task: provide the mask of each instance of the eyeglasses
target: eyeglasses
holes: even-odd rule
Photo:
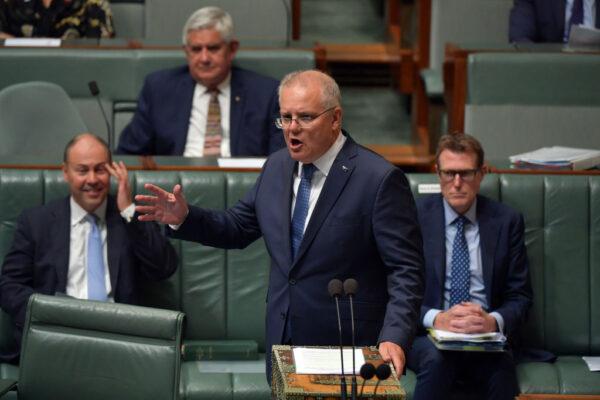
[[[455,170],[439,170],[438,173],[442,181],[447,182],[453,181],[458,174],[463,182],[469,182],[473,181],[476,175],[480,170],[478,167],[477,169]]]
[[[283,115],[275,119],[275,125],[280,129],[287,128],[291,125],[292,121],[296,121],[296,122],[302,129],[308,126],[317,119],[324,114],[336,108],[336,106],[329,108],[320,113],[316,115],[302,115],[298,117],[294,118],[288,115]]]

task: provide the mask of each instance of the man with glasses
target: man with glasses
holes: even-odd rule
[[[360,286],[354,300],[354,315],[356,319],[356,345],[377,345],[384,360],[391,361],[399,374],[404,370],[405,351],[409,348],[416,329],[423,288],[422,240],[418,225],[414,201],[404,174],[381,157],[357,144],[342,129],[342,111],[339,87],[333,79],[319,71],[301,71],[286,75],[279,88],[281,116],[275,121],[282,130],[288,148],[269,156],[253,189],[234,206],[225,211],[205,209],[187,205],[180,185],[176,185],[171,194],[149,183],[145,186],[153,195],[136,195],[136,200],[146,204],[136,207],[141,220],[170,224],[175,237],[221,248],[243,248],[262,236],[266,244],[271,260],[266,319],[266,348],[269,353],[273,344],[313,345],[335,345],[339,343],[335,304],[327,292],[330,280],[354,278]],[[344,296],[341,305],[344,344],[351,344],[349,303]],[[270,380],[270,358],[267,354],[267,376]]]
[[[524,224],[522,216],[513,209],[478,194],[485,173],[483,148],[476,139],[466,134],[444,135],[439,143],[436,155],[436,166],[441,188],[441,195],[433,195],[419,199],[417,205],[424,244],[426,283],[425,297],[421,310],[421,330],[408,356],[408,366],[418,374],[413,400],[447,398],[455,381],[460,380],[467,383],[469,392],[479,389],[484,394],[479,398],[492,399],[514,399],[518,392],[514,362],[511,351],[492,353],[439,351],[425,335],[426,327],[461,333],[503,332],[511,340],[524,321],[532,300],[532,294],[524,238]]]
[[[117,150],[117,154],[172,155],[191,157],[212,156],[265,156],[283,147],[284,143],[281,133],[274,125],[273,118],[278,115],[277,81],[250,71],[231,66],[239,45],[233,35],[233,22],[230,15],[218,7],[204,7],[192,14],[183,28],[183,43],[187,61],[186,66],[156,72],[147,76],[139,98],[136,112],[131,122],[122,132]]]

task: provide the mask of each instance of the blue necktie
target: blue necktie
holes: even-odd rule
[[[305,223],[309,208],[309,201],[311,185],[311,181],[315,168],[313,164],[303,164],[301,180],[298,189],[296,199],[295,207],[293,212],[291,228],[292,256],[292,260],[294,260],[303,237]]]
[[[460,216],[455,220],[456,230],[456,234],[453,245],[451,264],[451,279],[450,302],[450,307],[464,301],[470,301],[470,296],[469,292],[470,288],[470,260],[468,247],[465,236],[464,230],[465,224],[469,222],[464,216]]]
[[[87,255],[87,275],[88,299],[92,300],[105,301],[107,300],[107,293],[105,281],[105,273],[103,252],[102,239],[100,231],[97,224],[97,217],[91,214],[87,214],[86,219],[90,224],[90,231],[88,236]]]

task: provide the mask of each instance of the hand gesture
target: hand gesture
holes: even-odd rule
[[[145,184],[144,187],[155,195],[136,195],[135,200],[143,204],[136,206],[136,211],[141,214],[138,218],[141,221],[155,221],[166,224],[175,225],[179,225],[183,223],[188,213],[188,206],[182,191],[181,185],[178,184],[174,186],[172,194],[155,185],[151,184]]]
[[[406,361],[405,355],[403,350],[400,346],[395,343],[391,342],[381,342],[379,345],[379,352],[384,362],[392,362],[397,375],[399,380],[403,372]]]
[[[438,314],[434,321],[434,328],[460,333],[483,333],[497,331],[497,324],[495,318],[489,314],[478,304],[470,302],[464,302],[455,305],[448,310]]]
[[[105,167],[110,174],[112,176],[116,179],[118,184],[117,201],[117,206],[121,212],[132,204],[131,191],[128,179],[128,172],[124,163],[121,161],[118,163],[114,161],[111,163],[106,163]]]

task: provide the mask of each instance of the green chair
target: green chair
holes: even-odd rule
[[[20,361],[19,379],[17,385],[18,399],[106,400],[178,399],[181,361],[181,340],[184,314],[180,312],[114,303],[108,303],[34,294],[29,300]],[[3,386],[8,388],[11,382],[2,381]]]
[[[59,86],[50,82],[34,81],[9,86],[0,91],[0,140],[2,144],[0,148],[0,155],[49,155],[59,157],[62,153],[66,142],[78,133],[87,132],[87,128],[68,94]]]

